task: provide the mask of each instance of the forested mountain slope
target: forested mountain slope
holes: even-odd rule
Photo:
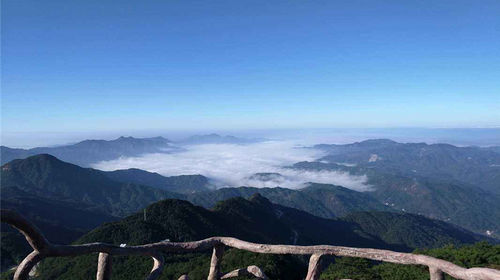
[[[274,204],[258,194],[247,200],[238,197],[218,203],[212,211],[180,200],[166,200],[153,204],[146,209],[146,221],[142,212],[130,216],[120,221],[105,224],[82,237],[77,243],[101,241],[117,244],[132,245],[160,241],[167,238],[173,241],[191,241],[213,236],[231,236],[250,241],[271,243],[308,245],[315,244],[329,244],[351,246],[398,249],[407,251],[412,249],[414,245],[434,247],[450,243],[460,244],[482,240],[480,236],[443,223],[412,215],[379,212],[375,214],[377,222],[373,224],[363,225],[366,221],[364,214],[359,214],[362,218],[349,217],[335,220],[319,218],[302,211]],[[240,267],[250,261],[265,266],[259,259],[267,262],[267,274],[279,278],[291,272],[284,268],[290,266],[301,269],[303,264],[300,258],[292,257],[258,255],[231,249],[224,257],[223,267],[228,270]],[[40,279],[70,279],[76,275],[82,278],[95,274],[95,256],[80,257],[46,261],[40,268]],[[206,276],[209,255],[208,254],[167,255],[168,265],[161,279],[171,279],[188,272],[193,279],[200,279]],[[133,279],[145,275],[150,266],[150,259],[135,257],[120,258],[116,257],[114,261],[114,275],[120,279]],[[388,219],[387,223],[406,224],[410,226],[395,229],[394,235],[383,234],[386,224],[379,221]],[[409,236],[405,239],[398,239],[393,236]],[[364,227],[369,228],[372,232],[365,232]],[[297,275],[293,276],[287,279],[296,279]]]

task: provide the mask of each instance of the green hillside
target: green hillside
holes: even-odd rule
[[[16,188],[39,197],[85,204],[90,208],[98,208],[111,215],[122,216],[132,213],[152,203],[162,199],[179,197],[179,195],[151,187],[128,183],[123,183],[112,180],[97,170],[82,167],[61,161],[51,155],[43,154],[30,157],[23,160],[15,160],[2,166],[1,175],[1,188]]]
[[[344,145],[320,145],[316,146],[329,154],[319,160],[334,163],[343,163],[354,164],[358,167],[368,167],[384,173],[397,174],[408,176],[418,175],[427,178],[451,181],[456,181],[460,183],[473,186],[493,193],[500,194],[500,155],[492,149],[487,149],[476,147],[459,147],[447,144],[403,143],[399,143],[384,139],[376,139]]]
[[[57,243],[70,243],[92,229],[106,222],[117,220],[117,216],[123,216],[139,210],[149,204],[168,197],[178,197],[179,195],[150,187],[113,181],[99,171],[63,162],[50,155],[38,155],[22,160],[15,160],[2,166],[0,178],[1,200],[2,208],[15,210],[35,223],[44,233],[50,241]],[[1,230],[2,263],[1,267],[2,271],[20,261],[30,250],[23,242],[24,238],[16,231],[5,225]]]
[[[170,192],[187,194],[210,190],[209,189],[210,185],[207,178],[201,175],[185,175],[165,177],[157,173],[150,172],[139,169],[132,168],[130,169],[105,172],[103,173],[113,180],[125,183],[131,183],[149,186],[161,189]]]
[[[294,164],[292,168],[307,170],[331,170],[348,172],[354,175],[367,175],[367,183],[375,190],[364,193],[396,211],[404,211],[442,220],[485,235],[487,230],[497,235],[500,231],[500,196],[480,189],[458,183],[454,181],[431,179],[417,175],[407,176],[378,170],[374,168],[357,166],[347,166],[334,163],[312,162],[302,162]]]
[[[391,219],[386,223],[406,224],[409,219],[412,226],[398,228],[397,235],[407,235],[408,239],[395,239],[391,234],[383,235],[386,224],[378,222],[368,226],[374,233],[365,232],[362,218],[355,222],[349,218],[334,220],[319,218],[302,211],[274,204],[258,194],[249,199],[235,198],[218,203],[211,211],[185,201],[175,200],[166,200],[153,204],[146,209],[146,221],[142,212],[130,216],[120,221],[104,224],[79,239],[77,243],[100,241],[116,244],[124,243],[131,245],[159,241],[167,238],[173,241],[190,241],[218,235],[231,236],[250,241],[271,243],[308,245],[315,244],[325,244],[405,250],[412,250],[412,245],[418,244],[427,247],[434,247],[449,243],[460,244],[466,242],[474,242],[482,238],[473,234],[442,223],[439,230],[423,230],[413,233],[415,228],[430,228],[435,222],[422,217],[381,212],[373,214],[378,219],[384,220],[388,214]],[[289,256],[258,255],[230,249],[224,256],[223,268],[227,271],[236,268],[254,264],[261,265],[272,279],[300,279],[305,272],[305,258]],[[46,260],[40,268],[40,279],[85,279],[95,274],[97,255],[82,257]],[[183,255],[167,255],[167,269],[160,279],[172,279],[188,272],[192,279],[203,279],[208,272],[209,252]],[[114,261],[114,279],[135,279],[143,277],[151,267],[150,259],[143,257],[116,257]]]
[[[105,222],[113,221],[117,220],[117,218],[99,210],[84,204],[39,197],[25,192],[13,187],[1,188],[1,208],[14,210],[30,220],[43,232],[49,241],[56,243],[69,244],[89,231]],[[22,260],[31,250],[27,244],[23,236],[16,230],[7,225],[2,225],[1,234],[2,263],[1,268],[2,271]]]
[[[316,216],[327,218],[331,218],[345,215],[351,212],[358,211],[380,210],[391,211],[391,209],[365,193],[357,192],[340,186],[310,183],[304,189],[295,190],[277,187],[273,188],[257,188],[251,187],[223,188],[209,192],[197,193],[186,196],[186,199],[195,204],[210,208],[220,201],[235,197],[239,197],[248,198],[257,192],[267,198],[274,203],[293,208],[305,211]]]

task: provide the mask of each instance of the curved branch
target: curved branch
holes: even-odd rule
[[[259,279],[269,280],[267,279],[269,279],[265,274],[259,267],[255,266],[251,265],[253,266],[248,266],[247,268],[237,269],[223,275],[220,279],[227,279],[235,277],[252,275]]]
[[[308,280],[318,280],[321,272],[320,269],[320,262],[321,255],[319,254],[312,254],[310,258],[307,275],[305,279]]]
[[[10,210],[2,209],[0,212],[1,221],[9,224],[14,227],[18,230],[23,234],[27,241],[33,249],[40,252],[44,252],[51,245],[44,236],[36,226],[26,219],[21,215],[14,211]]]
[[[19,265],[16,270],[14,275],[13,280],[26,280],[29,278],[29,274],[35,265],[45,257],[39,252],[35,250],[27,256],[25,258]]]
[[[157,254],[153,256],[152,255],[153,261],[153,267],[150,273],[146,279],[147,280],[153,280],[158,279],[163,271],[164,267],[164,259],[162,255],[161,254]]]

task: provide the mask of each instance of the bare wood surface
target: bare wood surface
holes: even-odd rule
[[[13,280],[24,280],[29,278],[29,274],[30,272],[37,263],[43,259],[43,257],[41,253],[35,250],[25,257],[25,259],[20,263],[15,272],[13,278]]]
[[[29,221],[15,211],[2,209],[1,212],[1,221],[9,224],[18,230],[23,234],[27,241],[33,249],[40,252],[44,252],[50,245],[47,240],[38,228]]]
[[[177,253],[206,251],[215,247],[226,246],[257,253],[271,254],[330,255],[350,257],[356,257],[399,264],[424,265],[443,272],[458,279],[472,279],[495,280],[500,279],[500,270],[485,268],[464,268],[447,261],[424,255],[396,252],[387,250],[324,245],[308,246],[259,244],[244,241],[229,237],[213,237],[198,241],[188,242],[160,242],[137,246],[121,247],[115,245],[103,243],[94,243],[78,245],[58,245],[49,243],[36,227],[16,212],[1,209],[1,220],[14,226],[23,234],[34,251],[23,260],[16,270],[16,280],[26,280],[30,269],[43,258],[48,257],[75,256],[99,252],[115,255],[136,255],[157,256],[161,253]],[[213,274],[216,278],[221,276]]]
[[[157,254],[159,255],[152,256],[153,262],[153,266],[151,271],[146,280],[154,280],[158,279],[163,271],[164,267],[164,259],[162,255],[161,254]]]
[[[104,253],[100,252],[98,258],[98,264],[96,278],[98,280],[109,280],[111,279],[112,267],[112,257],[108,253]]]
[[[237,269],[223,275],[220,279],[227,279],[235,277],[244,276],[248,276],[250,275],[260,279],[268,280],[269,279],[265,274],[259,267],[255,266],[249,266],[246,268]]]
[[[210,280],[219,280],[221,276],[222,272],[221,274],[220,263],[221,263],[224,250],[224,246],[221,244],[216,244],[213,248],[212,258],[211,258],[209,274],[207,279]]]
[[[442,271],[435,267],[430,266],[429,269],[430,276],[430,280],[444,280],[444,275]]]
[[[320,262],[321,255],[317,254],[312,254],[314,255],[311,255],[309,262],[307,275],[305,280],[318,280],[321,272],[320,269],[320,265],[319,260]]]

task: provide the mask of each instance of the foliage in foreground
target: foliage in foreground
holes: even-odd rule
[[[271,279],[297,279],[304,277],[307,269],[304,259],[292,256],[258,254],[234,249],[230,249],[224,255],[223,260],[221,265],[224,272],[228,272],[238,268],[242,268],[251,265],[256,265],[262,268]],[[61,261],[61,258],[56,258],[45,260],[39,269],[40,276],[36,280],[60,279],[62,280],[77,279],[91,279],[95,276],[95,272],[97,268],[97,254],[90,255],[72,258],[65,258],[65,261]],[[210,263],[210,252],[205,253],[182,254],[172,255],[164,255],[166,263],[165,267],[160,280],[177,279],[184,274],[188,274],[190,279],[207,279]],[[152,265],[151,258],[135,256],[133,257],[113,257],[113,270],[112,279],[128,280],[137,279],[143,279],[148,273]]]
[[[342,279],[367,280],[425,280],[429,279],[428,267],[375,262],[358,258],[335,258],[335,261],[328,266],[321,275],[321,279],[326,280]],[[257,254],[239,250],[229,249],[224,255],[222,265],[223,272],[228,272],[234,269],[254,265],[260,266],[271,279],[304,279],[307,268],[307,257]],[[420,249],[413,252],[423,254],[447,260],[464,267],[485,267],[500,269],[500,245],[492,245],[484,242],[458,247],[452,245],[434,249]],[[45,260],[39,271],[40,275],[36,280],[55,279],[93,279],[97,266],[97,254],[73,258],[67,258],[65,262],[58,258]],[[206,279],[208,273],[210,257],[210,252],[200,254],[165,255],[167,264],[160,280],[175,279],[188,272],[190,279]],[[113,257],[113,279],[140,279],[145,277],[152,265],[152,261],[145,257]],[[2,273],[2,280],[11,279],[12,273]],[[333,259],[326,258],[327,263]],[[447,275],[447,279],[453,279]]]
[[[358,280],[425,280],[429,279],[428,267],[422,266],[402,265],[387,263],[373,262],[365,259],[353,258],[337,258],[334,263],[330,264],[321,276],[321,279],[326,280],[342,279],[346,278]],[[500,269],[500,245],[492,245],[485,242],[480,242],[473,245],[467,245],[459,247],[450,245],[434,249],[418,249],[413,252],[431,256],[450,261],[460,266],[469,268],[472,267],[487,267],[496,269]],[[455,279],[447,275],[445,279]]]

